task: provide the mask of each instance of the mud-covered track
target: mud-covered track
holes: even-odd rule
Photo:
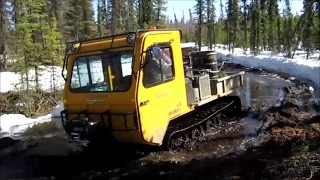
[[[225,115],[227,118],[223,120],[229,120],[240,115],[241,109],[241,99],[237,96],[225,96],[227,97],[222,97],[215,101],[199,107],[195,112],[190,115],[182,117],[170,123],[166,134],[164,138],[164,145],[163,147],[167,150],[173,150],[178,147],[174,145],[174,141],[182,137],[186,140],[190,139],[194,139],[203,133],[218,125],[222,124],[221,115]]]

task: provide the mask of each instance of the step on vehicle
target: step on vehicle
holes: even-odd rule
[[[180,30],[172,29],[157,29],[153,27],[149,29],[86,40],[67,43],[66,53],[62,73],[65,79],[64,96],[64,109],[61,113],[63,127],[71,142],[75,142],[85,147],[97,138],[110,139],[123,144],[130,144],[165,147],[170,149],[174,148],[174,139],[184,137],[184,139],[195,138],[198,134],[207,130],[220,123],[219,115],[224,112],[230,117],[237,116],[241,110],[241,102],[239,97],[229,95],[243,86],[243,78],[244,72],[221,72],[223,64],[218,65],[216,52],[212,51],[204,51],[184,52],[181,46],[181,40],[182,34]]]

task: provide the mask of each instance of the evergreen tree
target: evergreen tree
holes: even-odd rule
[[[268,37],[268,49],[272,51],[275,51],[276,39],[276,29],[277,23],[276,25],[277,19],[277,12],[278,10],[276,4],[277,6],[277,0],[271,0],[269,1],[268,2],[268,22],[269,20],[268,27],[268,33],[267,31]]]
[[[9,20],[9,13],[8,8],[9,10],[8,3],[10,3],[6,0],[1,0],[0,3],[0,24],[1,24],[0,28],[1,32],[0,37],[0,68],[7,68],[7,60],[9,52],[8,52],[10,47],[9,46],[10,31]]]
[[[281,51],[282,46],[283,42],[283,38],[282,35],[283,27],[282,29],[283,24],[282,19],[279,12],[279,7],[277,3],[277,13],[278,11],[277,16],[277,24],[276,22],[277,26],[276,25],[277,29],[277,38],[276,36],[277,42],[277,52],[280,53]]]
[[[260,18],[259,27],[261,27],[261,37],[262,49],[265,50],[266,50],[268,43],[268,25],[267,27],[269,13],[267,11],[267,1],[265,0],[260,0]]]
[[[213,0],[207,0],[207,32],[207,36],[208,40],[209,48],[212,49],[212,45],[216,43],[215,20],[215,9],[214,5]]]
[[[195,37],[194,33],[195,35],[195,30],[194,25],[195,23],[193,15],[191,8],[189,8],[189,22],[191,25],[192,26],[188,29],[188,33],[189,33],[191,37],[190,36],[191,41],[195,41]]]
[[[195,13],[197,16],[196,15],[195,19],[197,23],[197,31],[196,31],[198,42],[197,40],[197,44],[199,48],[199,50],[201,50],[202,42],[203,29],[203,25],[206,19],[205,13],[206,11],[206,1],[202,0],[197,0],[197,3],[195,7]]]
[[[256,31],[256,41],[255,52],[256,54],[260,54],[261,47],[262,43],[261,28],[260,24],[261,22],[261,5],[259,1],[258,0],[254,0],[256,1],[255,4],[255,11],[256,15],[255,19]]]
[[[229,39],[232,44],[232,52],[233,52],[235,47],[240,45],[241,44],[240,39],[241,39],[240,30],[241,32],[240,26],[240,22],[241,20],[239,2],[238,0],[229,0],[228,3],[227,15],[228,23],[228,28],[229,36],[228,34]]]
[[[179,23],[175,12],[174,14],[174,22],[175,28],[178,28],[178,25]]]
[[[259,53],[260,41],[260,28],[259,24],[260,20],[260,8],[259,1],[255,0],[252,0],[250,4],[250,11],[249,15],[251,23],[250,30],[250,47],[251,51],[255,54],[257,54]]]
[[[146,29],[150,27],[148,26],[153,26],[154,24],[153,20],[154,18],[155,12],[154,14],[154,9],[152,0],[139,0],[139,9],[140,17],[139,24],[140,28]]]
[[[243,39],[243,48],[246,52],[247,51],[248,45],[248,30],[247,26],[248,20],[248,7],[247,0],[242,0],[243,17],[243,36],[244,34]]]
[[[224,6],[222,2],[222,0],[220,0],[220,5],[219,3],[220,9],[220,15],[216,24],[216,43],[227,44],[228,44],[227,35],[226,26],[225,26],[226,24],[224,20],[225,16],[224,18]]]
[[[107,35],[107,32],[105,26],[106,28],[106,21],[104,21],[104,10],[106,9],[105,5],[102,0],[98,0],[97,5],[97,24],[96,22],[97,28],[97,36],[100,37]]]
[[[293,27],[294,26],[293,21],[293,15],[291,11],[291,7],[290,2],[289,0],[285,0],[286,8],[284,12],[285,17],[284,20],[285,20],[284,25],[285,29],[284,33],[285,47],[284,45],[286,52],[286,57],[291,57],[292,55],[292,49],[294,42],[295,34],[292,32],[294,32]]]
[[[152,25],[160,27],[165,28],[166,24],[165,26],[165,19],[166,17],[164,13],[167,9],[166,4],[166,0],[152,0],[154,1],[153,4],[154,10],[153,10],[155,14],[154,14],[153,18],[154,16],[154,24]]]
[[[81,39],[88,39],[94,37],[96,33],[95,34],[95,29],[93,17],[94,16],[92,4],[92,0],[81,0],[80,2],[81,8],[83,11],[83,17],[81,20],[82,29],[81,27],[82,32],[81,35],[82,33]]]
[[[313,6],[314,6],[312,2],[304,0],[306,1],[303,2],[304,6],[304,13],[301,18],[301,21],[305,22],[303,24],[305,25],[300,25],[301,23],[297,25],[303,26],[302,29],[302,38],[300,38],[300,34],[299,33],[299,38],[298,40],[302,39],[302,45],[305,49],[307,52],[307,60],[311,54],[312,52],[313,54],[313,49],[315,46],[315,40],[318,38],[314,35],[316,34],[313,24],[314,26],[314,10]]]
[[[138,18],[135,18],[138,16],[136,4],[136,0],[128,0],[128,16],[127,21],[128,19],[127,26],[128,24],[127,31],[133,31],[138,29]]]

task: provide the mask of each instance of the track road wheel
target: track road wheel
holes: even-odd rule
[[[218,115],[214,116],[211,118],[215,126],[220,126],[218,125],[222,124],[219,113]]]
[[[186,141],[190,140],[191,139],[189,134],[187,133],[189,132],[184,132],[183,136],[183,140]]]
[[[205,134],[205,129],[204,124],[202,124],[199,126],[200,134],[203,135]]]
[[[192,129],[192,131],[191,131],[191,138],[196,138],[199,137],[201,135],[201,130],[198,129],[198,128],[194,128],[194,129]],[[199,127],[200,128],[200,127]]]
[[[205,130],[208,131],[212,128],[214,127],[214,125],[213,121],[209,120],[208,119],[205,123]]]

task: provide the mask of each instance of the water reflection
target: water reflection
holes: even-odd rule
[[[253,106],[261,104],[259,103],[264,103],[269,106],[274,104],[274,101],[281,100],[283,100],[285,93],[282,89],[287,86],[293,85],[293,83],[276,77],[272,77],[264,75],[258,75],[250,73],[247,73],[243,76],[245,76],[244,81],[244,87],[236,92],[235,94],[239,96],[240,96],[241,100],[244,105]]]
[[[245,85],[245,90],[246,88],[245,92],[250,92],[251,85],[250,82],[250,76],[249,76],[245,74],[245,83],[244,81]],[[251,93],[245,93],[245,101],[247,105],[250,105],[251,103]],[[237,95],[241,97],[241,91],[239,91],[239,95]]]

